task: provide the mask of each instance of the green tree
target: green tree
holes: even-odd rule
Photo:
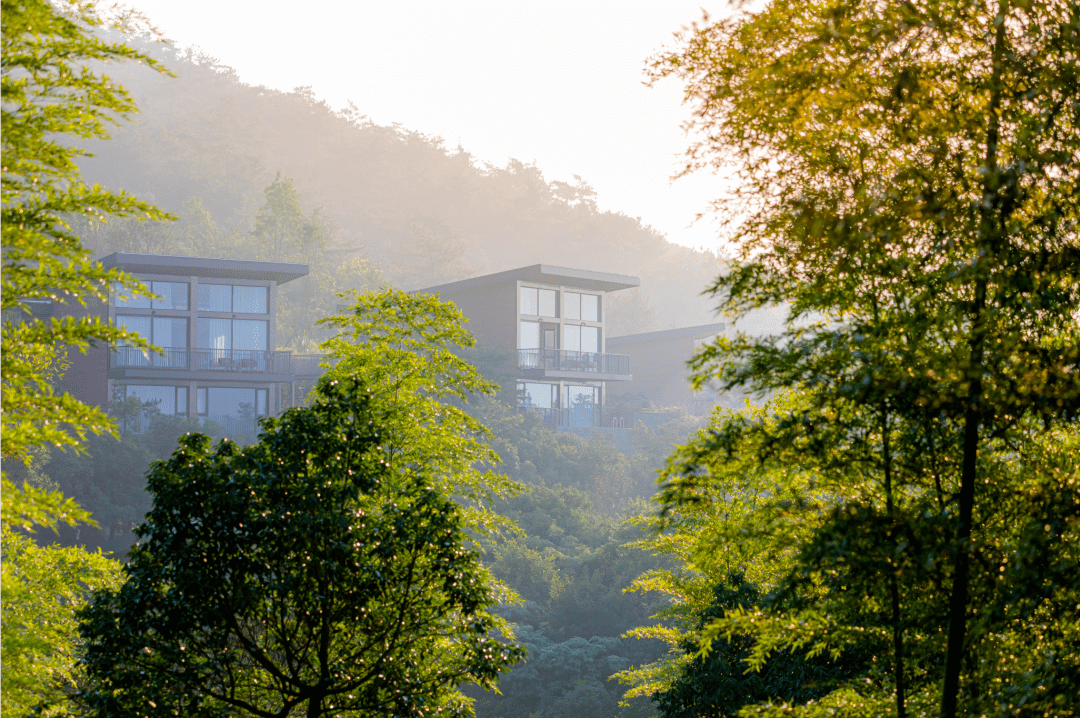
[[[489,636],[502,622],[488,610],[496,598],[478,555],[467,548],[466,515],[422,465],[406,471],[395,461],[400,447],[387,441],[385,414],[362,379],[339,376],[322,378],[310,408],[291,409],[279,419],[265,419],[259,443],[242,449],[225,439],[213,448],[208,437],[188,434],[170,460],[156,464],[147,478],[155,503],[139,533],[144,542],[132,550],[121,589],[100,591],[82,615],[90,687],[79,695],[97,716],[343,715],[460,715],[471,711],[456,689],[466,682],[490,689],[522,652]]]
[[[48,445],[79,450],[87,434],[116,432],[113,424],[102,411],[56,391],[55,384],[67,366],[66,351],[84,351],[95,342],[124,340],[143,347],[146,342],[93,318],[38,319],[30,309],[36,303],[80,303],[105,299],[114,283],[137,293],[142,286],[126,275],[102,270],[67,222],[79,218],[101,221],[107,215],[163,219],[168,215],[127,195],[85,185],[76,162],[89,154],[77,147],[81,141],[108,137],[107,128],[136,109],[126,90],[92,68],[95,63],[128,60],[143,62],[161,73],[164,69],[148,56],[125,45],[103,41],[97,33],[105,26],[133,29],[142,19],[131,12],[105,18],[91,2],[2,1],[1,147],[2,151],[2,346],[2,424],[0,450],[5,460],[27,461],[39,447]],[[51,710],[77,677],[73,610],[84,603],[86,590],[114,581],[116,566],[103,557],[76,549],[40,548],[19,531],[89,521],[89,514],[58,491],[26,483],[19,489],[3,475],[0,529],[3,534],[3,713],[25,714],[35,705]]]
[[[460,407],[463,402],[494,393],[498,388],[454,352],[457,348],[474,346],[475,340],[464,326],[464,317],[452,304],[427,295],[411,295],[391,288],[378,292],[351,295],[351,306],[321,322],[336,331],[334,336],[322,344],[331,365],[326,376],[358,376],[384,417],[381,434],[394,459],[394,469],[406,475],[418,469],[444,493],[457,496],[469,518],[471,528],[488,538],[511,526],[491,509],[491,501],[515,494],[521,486],[493,468],[501,462],[488,442],[490,431]]]
[[[34,709],[50,716],[61,710],[83,675],[77,660],[79,644],[78,627],[75,612],[86,604],[90,591],[119,586],[121,569],[119,564],[99,553],[56,546],[38,547],[29,536],[17,532],[5,524],[0,529],[4,566],[2,593],[3,620],[0,631],[4,652],[4,668],[0,682],[3,714],[7,716],[30,715]]]
[[[941,0],[902,3],[836,2],[809,4],[779,0],[718,22],[705,22],[683,34],[681,47],[656,57],[653,77],[681,76],[695,111],[689,126],[703,137],[688,152],[687,171],[735,160],[742,170],[733,198],[741,209],[734,232],[735,262],[712,288],[726,314],[737,317],[760,305],[787,304],[791,313],[780,337],[722,340],[696,357],[697,380],[765,392],[784,387],[807,387],[805,407],[780,416],[770,437],[757,442],[762,452],[819,467],[835,503],[819,533],[798,551],[804,572],[847,608],[843,618],[805,608],[803,627],[821,621],[814,641],[838,642],[868,620],[891,638],[890,670],[880,678],[899,716],[905,716],[908,681],[921,711],[934,704],[943,716],[987,710],[998,692],[1000,635],[1015,644],[1062,645],[1013,615],[1020,608],[1053,617],[1054,630],[1077,619],[1067,556],[1071,530],[1054,533],[1071,520],[1070,458],[1052,447],[1075,430],[1080,398],[1080,242],[1080,163],[1080,11],[1075,3]],[[1035,674],[1029,711],[1047,710],[1070,698],[1071,660]],[[1035,595],[1009,592],[1030,580],[1002,569],[1021,545],[1056,567]],[[756,617],[761,652],[810,640],[786,615],[773,622]],[[666,499],[676,504],[709,480],[690,468],[674,480]],[[883,705],[852,688],[833,707],[853,712]],[[1049,512],[1027,486],[1058,492],[1065,502]],[[1044,515],[1051,539],[1030,544],[1029,527]],[[915,674],[907,650],[922,652],[921,666],[941,669]],[[918,630],[919,620],[932,618],[933,633]],[[711,448],[723,451],[726,439],[718,435]]]
[[[123,273],[102,270],[65,221],[71,216],[100,220],[106,215],[168,218],[153,206],[126,195],[86,186],[81,180],[76,160],[89,154],[76,146],[80,140],[108,137],[107,127],[136,110],[126,90],[91,69],[88,63],[130,60],[143,62],[162,73],[164,69],[153,59],[124,45],[102,41],[94,32],[102,26],[132,27],[138,18],[129,14],[105,20],[92,3],[72,2],[57,6],[41,0],[3,2],[2,41],[2,181],[3,313],[3,456],[24,458],[29,447],[46,444],[75,447],[86,434],[112,431],[112,424],[101,410],[83,404],[67,394],[57,394],[53,385],[61,366],[64,347],[85,351],[93,342],[125,340],[139,344],[139,339],[94,318],[37,320],[30,313],[30,301],[85,304],[88,299],[103,300],[116,282],[137,293],[141,286]],[[5,502],[28,498],[5,484]]]

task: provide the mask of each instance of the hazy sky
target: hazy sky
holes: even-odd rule
[[[672,45],[672,33],[702,16],[701,4],[674,2],[636,3],[484,3],[380,4],[323,0],[244,2],[237,0],[134,0],[134,5],[180,47],[195,45],[237,71],[244,82],[286,90],[306,84],[336,109],[351,101],[377,124],[400,123],[403,127],[443,138],[451,148],[458,144],[482,161],[502,166],[511,157],[538,165],[549,181],[580,175],[596,189],[600,207],[639,217],[683,245],[716,247],[716,232],[709,218],[687,227],[717,192],[718,179],[707,174],[670,182],[688,141],[679,124],[688,116],[679,81],[670,78],[650,89],[642,84],[645,61],[659,48]]]

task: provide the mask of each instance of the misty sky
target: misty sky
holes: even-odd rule
[[[660,47],[672,44],[672,33],[701,17],[701,3],[455,3],[421,4],[268,0],[258,3],[235,0],[133,0],[134,6],[181,48],[194,45],[236,70],[244,82],[285,90],[306,84],[336,109],[351,101],[377,124],[399,123],[406,128],[442,137],[451,148],[459,144],[478,159],[502,166],[509,157],[538,164],[549,181],[580,175],[598,191],[599,208],[625,212],[663,231],[670,240],[689,246],[717,247],[716,232],[709,218],[687,227],[717,193],[718,179],[707,174],[669,182],[688,141],[679,126],[690,111],[681,102],[681,84],[671,78],[650,89],[642,85],[644,62]]]

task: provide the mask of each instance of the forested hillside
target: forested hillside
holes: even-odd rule
[[[135,121],[115,130],[112,140],[91,145],[96,157],[83,161],[82,170],[89,181],[152,199],[159,206],[182,217],[197,197],[222,236],[253,231],[264,188],[279,176],[292,179],[307,214],[318,208],[328,239],[327,252],[335,261],[363,256],[371,260],[393,286],[411,289],[539,262],[641,276],[641,291],[614,295],[625,325],[614,327],[617,333],[707,322],[713,317],[711,303],[698,294],[716,277],[721,264],[715,255],[679,246],[631,216],[596,209],[596,194],[583,178],[547,179],[539,168],[512,159],[504,168],[479,163],[464,147],[448,148],[440,138],[424,136],[400,126],[381,127],[364,118],[363,97],[346,110],[336,111],[303,87],[287,93],[245,84],[235,71],[207,56],[162,45],[134,42],[140,49],[159,58],[177,77],[170,78],[140,71],[137,65],[109,66],[110,77],[131,91],[140,111]],[[128,248],[134,251],[185,251],[183,246],[164,246],[147,227],[122,242],[97,242],[99,251]],[[218,250],[235,256],[236,248],[228,242]]]

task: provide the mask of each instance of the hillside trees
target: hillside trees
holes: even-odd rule
[[[698,25],[681,36],[681,46],[654,59],[653,77],[681,76],[702,138],[688,152],[687,171],[735,160],[742,169],[735,200],[750,213],[738,230],[736,261],[712,287],[723,312],[735,317],[763,304],[790,305],[790,318],[781,337],[722,339],[696,357],[697,380],[762,391],[805,387],[805,406],[785,413],[757,441],[762,458],[779,454],[815,467],[834,507],[799,551],[800,569],[787,577],[789,589],[808,581],[839,602],[808,603],[802,613],[749,613],[721,618],[719,631],[754,630],[758,637],[757,663],[771,650],[807,644],[842,648],[852,633],[876,625],[889,639],[887,669],[868,685],[837,692],[826,704],[850,714],[887,708],[977,715],[1022,693],[1026,711],[1056,710],[1075,701],[1075,657],[1065,650],[1058,661],[1035,670],[1030,651],[1008,666],[1000,660],[1002,645],[1030,644],[1052,652],[1069,643],[1066,627],[1077,623],[1071,555],[1078,507],[1071,454],[1080,402],[1080,236],[1080,165],[1080,8],[1068,2],[1024,3],[929,0],[904,4],[772,2],[761,10]],[[692,501],[713,479],[689,465],[669,477],[667,506]],[[728,456],[736,446],[729,431],[709,438],[707,450]],[[1055,567],[1035,590],[1033,564],[1016,565],[1017,554]],[[1049,633],[1027,616],[1048,620]]]
[[[334,109],[302,87],[290,93],[245,84],[235,71],[196,51],[151,47],[178,76],[165,90],[159,82],[119,70],[121,81],[134,89],[144,119],[106,145],[92,146],[97,156],[84,163],[84,171],[104,185],[154,196],[161,205],[181,216],[184,202],[196,195],[224,233],[249,230],[252,217],[266,201],[262,191],[281,171],[304,197],[305,214],[320,205],[339,228],[340,248],[364,252],[394,286],[407,289],[542,262],[641,276],[647,303],[657,311],[660,327],[708,322],[713,314],[706,298],[698,296],[720,269],[716,256],[669,243],[660,233],[631,216],[596,210],[588,185],[546,178],[539,168],[519,161],[489,167],[462,149],[405,128],[378,126],[362,115],[363,108]],[[452,260],[436,270],[416,256],[426,243]],[[419,220],[431,234],[414,236],[414,223]]]

